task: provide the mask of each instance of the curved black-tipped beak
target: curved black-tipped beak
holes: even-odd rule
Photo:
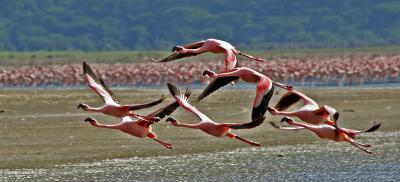
[[[172,52],[181,50],[183,48],[179,46],[175,46],[172,48]]]
[[[281,124],[283,122],[293,121],[291,118],[287,117],[283,117],[281,120]]]
[[[78,109],[82,108],[83,110],[84,106],[82,103],[78,105],[77,108]]]
[[[157,122],[161,120],[161,118],[159,117],[153,117],[152,121]]]
[[[165,121],[168,122],[176,120],[172,117],[168,117]]]
[[[96,121],[92,118],[89,117],[84,120],[86,122],[91,122]]]
[[[208,75],[210,72],[211,71],[206,70],[201,74],[204,76]]]

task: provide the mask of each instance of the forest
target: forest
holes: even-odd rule
[[[228,41],[241,49],[261,50],[285,48],[351,48],[395,46],[400,44],[400,1],[394,0],[265,0],[261,1],[253,0],[206,0],[202,1],[168,0],[68,0],[64,1],[54,0],[44,0],[12,1],[0,0],[0,51],[100,51],[131,50],[170,50],[172,46],[208,38],[216,38]]]

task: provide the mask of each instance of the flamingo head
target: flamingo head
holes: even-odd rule
[[[87,108],[87,105],[82,103],[80,103],[77,107],[77,109],[83,109]]]
[[[172,48],[172,52],[181,50],[184,48],[182,47],[177,45]]]
[[[89,117],[84,120],[86,122],[91,122],[89,123],[95,122],[95,119]]]

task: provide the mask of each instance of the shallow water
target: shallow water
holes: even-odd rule
[[[374,121],[382,123],[382,127],[376,132],[359,136],[356,141],[373,145],[372,151],[377,154],[368,155],[348,144],[321,140],[308,131],[289,132],[277,130],[269,125],[269,121],[278,122],[281,117],[268,115],[266,121],[262,126],[249,130],[233,131],[234,133],[262,144],[262,148],[254,148],[235,140],[211,137],[200,131],[172,127],[169,123],[160,122],[152,126],[161,139],[174,144],[175,148],[171,150],[165,149],[148,139],[138,139],[117,131],[94,128],[82,121],[89,116],[94,117],[105,123],[115,123],[119,120],[96,113],[86,113],[76,109],[77,103],[84,102],[93,105],[101,105],[101,99],[89,90],[0,90],[0,108],[5,111],[0,114],[0,181],[217,181],[363,181],[399,181],[400,161],[400,124],[397,120],[400,116],[400,89],[308,89],[306,93],[320,102],[338,108],[341,113],[340,126],[356,129],[365,129]],[[215,93],[195,106],[217,122],[242,122],[250,118],[251,108],[255,92],[251,89],[226,89]],[[133,102],[144,103],[169,93],[165,90],[129,90],[115,90],[122,103],[129,103]],[[195,123],[198,118],[180,108],[172,115],[184,122]],[[283,91],[278,90],[279,94],[274,96],[271,103],[276,103]],[[155,109],[151,108],[139,113],[147,113]],[[194,90],[195,97],[201,90]],[[164,104],[172,102],[170,97]],[[225,111],[221,115],[221,107]]]
[[[29,169],[1,170],[2,181],[123,181],[231,181],[349,181],[400,181],[400,151],[399,142],[400,132],[377,132],[373,134],[366,134],[361,141],[365,143],[373,143],[373,155],[366,154],[346,143],[339,143],[323,141],[308,144],[286,145],[270,147],[235,149],[231,151],[167,156],[162,156],[105,160],[97,162],[60,165],[50,169]]]

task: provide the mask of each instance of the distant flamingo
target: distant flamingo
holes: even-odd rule
[[[238,54],[263,63],[263,59],[252,56],[241,52],[229,43],[225,41],[214,39],[208,39],[201,41],[192,43],[182,46],[174,46],[172,50],[173,54],[161,60],[156,60],[152,59],[153,61],[158,62],[167,62],[186,57],[193,56],[206,52],[219,53],[224,53],[226,57],[225,60],[225,70],[230,70],[234,68],[237,64],[237,60],[235,55]]]
[[[274,86],[278,86],[287,90],[292,90],[294,86],[286,85],[272,81],[271,79],[264,75],[254,70],[244,67],[240,67],[242,68],[237,68],[217,74],[211,71],[206,70],[203,74],[215,79],[215,78],[222,78],[226,77],[231,78],[241,78],[243,81],[251,83],[256,83],[257,87],[256,96],[253,103],[252,118],[252,122],[233,127],[231,128],[238,129],[252,128],[261,124],[264,120],[264,116],[267,110],[269,102],[273,94]],[[201,100],[208,95],[222,86],[228,84],[231,80],[221,80],[221,82],[213,82],[216,84],[210,85],[205,89],[197,99],[197,101]]]
[[[157,135],[154,133],[152,131],[151,125],[155,123],[154,121],[144,120],[133,121],[129,116],[125,116],[120,123],[115,125],[111,125],[99,124],[95,119],[91,118],[86,118],[85,120],[86,122],[90,122],[92,126],[104,128],[115,129],[122,131],[133,136],[141,138],[148,137],[152,139],[167,148],[172,149],[173,145],[162,141],[157,139]],[[169,115],[179,107],[179,105],[176,101],[146,116],[146,118],[158,118],[162,119],[163,118],[167,115]],[[187,98],[191,94],[189,90],[186,90],[185,95]]]
[[[179,105],[188,111],[196,115],[202,122],[195,124],[189,124],[181,123],[175,119],[170,117],[165,121],[170,121],[174,126],[179,127],[183,127],[195,129],[199,129],[208,134],[217,137],[224,137],[226,136],[233,139],[234,138],[242,141],[248,144],[256,146],[260,146],[260,144],[256,142],[251,141],[238,136],[230,132],[232,126],[242,125],[237,123],[216,123],[202,113],[196,108],[189,103],[187,96],[180,94],[180,91],[173,85],[168,83],[168,87],[171,93],[176,100]]]
[[[112,116],[121,118],[126,116],[130,116],[135,117],[139,119],[150,120],[157,120],[157,118],[147,118],[139,114],[134,113],[130,111],[147,108],[154,106],[164,101],[165,97],[166,96],[162,96],[159,100],[145,104],[125,105],[120,105],[111,91],[104,83],[102,79],[97,77],[96,75],[89,66],[86,62],[83,62],[83,68],[85,76],[90,88],[103,98],[104,104],[102,107],[94,108],[82,103],[78,105],[77,109],[81,108],[86,111],[99,112]]]
[[[368,144],[366,144],[359,143],[352,140],[354,139],[356,135],[367,132],[372,132],[376,130],[380,127],[381,124],[377,124],[374,122],[373,126],[370,128],[364,131],[360,131],[344,128],[340,128],[340,130],[330,125],[326,124],[318,124],[316,125],[312,124],[308,124],[297,122],[296,122],[292,119],[288,117],[283,117],[285,118],[282,118],[281,122],[286,122],[290,125],[299,126],[299,128],[290,128],[280,127],[275,124],[272,125],[276,127],[279,129],[288,130],[307,129],[315,133],[318,137],[323,139],[327,139],[339,142],[344,141],[349,143],[367,153],[372,154],[372,153],[368,148],[372,146]],[[350,135],[346,134],[348,133],[352,134]],[[346,133],[344,132],[342,131],[346,131]]]

